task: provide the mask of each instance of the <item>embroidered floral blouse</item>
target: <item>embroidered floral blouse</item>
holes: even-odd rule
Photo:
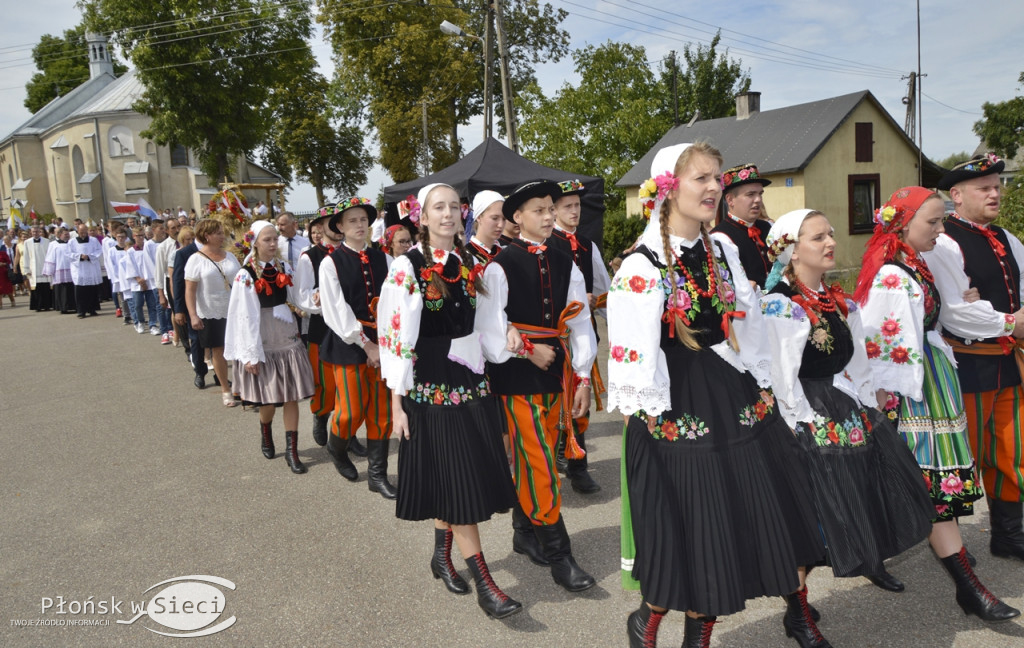
[[[260,331],[261,305],[252,274],[244,267],[235,274],[230,297],[226,322],[224,356],[226,360],[236,360],[244,364],[258,364],[266,360]],[[287,303],[295,303],[296,297],[293,286],[287,285],[287,302],[273,308],[273,317],[282,321],[294,323],[295,319]],[[286,274],[292,274],[292,267],[285,261],[278,261]]]

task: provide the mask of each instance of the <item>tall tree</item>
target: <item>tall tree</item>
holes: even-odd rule
[[[936,161],[937,165],[945,169],[950,169],[956,165],[971,159],[972,155],[965,151],[960,151],[962,152],[952,154],[944,159]]]
[[[676,84],[678,94],[680,122],[687,123],[699,110],[699,119],[705,120],[736,115],[735,95],[749,91],[751,81],[748,72],[743,71],[741,61],[729,58],[727,49],[723,54],[718,52],[721,36],[719,31],[708,45],[698,44],[695,48],[688,44],[683,47],[683,64],[678,73]],[[672,89],[673,67],[680,64],[673,60],[663,66],[661,75],[667,89]],[[674,98],[671,93],[660,95],[665,98],[665,110],[673,109]]]
[[[671,126],[671,118],[658,98],[665,93],[664,83],[647,65],[646,51],[643,47],[609,41],[599,47],[589,46],[573,52],[576,73],[581,77],[578,86],[564,84],[551,99],[545,98],[536,84],[523,93],[518,109],[521,116],[519,135],[525,154],[541,164],[605,178],[609,210],[621,209],[624,204],[624,191],[612,186]]]
[[[356,7],[344,0],[319,0],[320,18],[336,50],[335,94],[342,101],[357,102],[356,114],[363,115],[378,139],[380,162],[396,181],[412,180],[423,171],[422,156],[426,153],[429,168],[437,170],[461,157],[461,145],[456,128],[483,111],[483,49],[478,41],[447,36],[438,30],[443,19],[463,27],[469,32],[483,36],[486,14],[478,0],[438,0],[429,4],[416,2]],[[513,0],[503,3],[512,82],[521,87],[533,79],[533,65],[542,60],[557,60],[567,51],[568,35],[557,26],[566,14],[536,0]],[[424,139],[424,109],[427,115]]]
[[[273,112],[267,96],[292,78],[292,72],[307,56],[311,25],[309,2],[279,3],[266,0],[152,0],[141,3],[134,0],[81,0],[80,5],[86,10],[87,26],[94,30],[110,33],[134,65],[145,92],[135,108],[153,119],[145,134],[161,144],[178,143],[197,151],[207,176],[217,180],[231,176],[230,160],[238,155],[248,155],[260,146],[269,132]]]
[[[1008,158],[1015,158],[1018,148],[1024,146],[1024,96],[1019,95],[1011,99],[997,103],[987,102],[983,104],[983,110],[984,118],[975,123],[974,128],[975,133],[990,147],[997,153]],[[1019,84],[1018,91],[1024,86],[1024,71],[1018,79]]]
[[[55,98],[66,94],[90,78],[89,57],[84,36],[85,28],[83,24],[64,31],[63,36],[44,34],[32,51],[32,58],[39,72],[35,73],[26,85],[27,92],[24,105],[31,113],[35,113]],[[127,71],[127,67],[114,59],[113,63],[115,74],[120,75]]]

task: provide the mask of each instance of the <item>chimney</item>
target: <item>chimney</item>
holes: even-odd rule
[[[747,92],[736,95],[736,116],[737,120],[744,120],[760,112],[760,92]]]
[[[110,55],[108,40],[103,35],[94,33],[86,33],[85,37],[89,52],[90,79],[94,79],[104,74],[108,74],[114,77],[114,71]]]

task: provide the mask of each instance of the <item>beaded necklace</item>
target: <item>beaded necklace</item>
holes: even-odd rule
[[[682,273],[686,277],[687,283],[698,295],[704,298],[709,299],[717,294],[717,280],[714,260],[710,249],[706,249],[708,273],[708,287],[706,290],[699,287],[687,268],[682,262],[673,249],[672,254],[676,266]]]
[[[826,288],[824,294],[810,289],[805,284],[795,277],[793,277],[793,283],[803,299],[805,309],[810,308],[818,312],[835,312],[837,309],[837,302],[830,289]]]

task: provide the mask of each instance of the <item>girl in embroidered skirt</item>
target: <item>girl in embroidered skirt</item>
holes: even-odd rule
[[[828,550],[828,561],[837,577],[864,575],[879,587],[900,592],[904,585],[886,572],[882,561],[911,547],[928,535],[933,510],[913,456],[878,409],[857,307],[838,286],[824,287],[823,274],[835,267],[833,229],[822,212],[805,209],[788,212],[775,222],[768,236],[769,256],[774,262],[761,303],[773,355],[772,384],[782,414],[798,436],[811,472],[816,506]]]
[[[944,204],[937,194],[922,187],[907,187],[897,190],[875,216],[876,227],[865,254],[854,297],[863,307],[861,312],[868,360],[879,402],[885,401],[889,419],[896,421],[898,431],[913,452],[930,493],[934,509],[929,543],[955,581],[957,602],[967,614],[972,613],[987,621],[1004,621],[1020,615],[1019,611],[1001,602],[984,587],[974,573],[959,530],[958,517],[973,515],[973,502],[983,497],[982,487],[976,480],[959,380],[951,347],[942,337],[938,323],[941,301],[932,275],[920,253],[932,250],[939,235],[943,232]],[[965,301],[978,300],[976,288],[964,295]]]
[[[290,266],[278,256],[278,234],[268,221],[255,221],[250,228],[254,239],[251,257],[235,276],[228,311],[225,338],[224,358],[236,361],[236,367],[245,369],[236,373],[236,386],[243,400],[259,405],[262,453],[270,460],[275,456],[271,427],[276,407],[283,406],[286,435],[286,461],[293,473],[299,474],[307,472],[297,455],[298,401],[312,396],[314,389],[313,377],[308,355],[299,337],[294,316],[288,305],[294,301]]]
[[[434,519],[435,551],[429,567],[453,594],[468,594],[470,588],[451,563],[451,549],[453,536],[474,577],[479,605],[490,616],[501,618],[521,611],[521,604],[505,595],[492,580],[482,552],[477,524],[511,508],[516,498],[501,440],[502,418],[497,403],[489,390],[479,338],[474,332],[478,266],[460,242],[461,208],[458,194],[450,186],[433,184],[420,189],[418,201],[422,208],[419,244],[393,263],[381,292],[377,316],[382,375],[393,393],[393,433],[400,439],[398,469],[400,485],[395,515],[406,520]]]
[[[714,220],[721,194],[721,154],[705,143],[667,147],[656,154],[647,188],[650,220],[634,252],[625,259],[612,282],[608,298],[609,361],[608,406],[625,413],[623,512],[624,569],[637,579],[645,602],[628,618],[627,629],[632,647],[655,646],[658,623],[669,608],[686,612],[684,647],[708,646],[716,616],[742,611],[747,599],[768,595],[784,595],[789,603],[785,627],[803,646],[828,647],[808,606],[801,565],[815,564],[825,555],[816,526],[806,475],[795,460],[794,436],[774,411],[775,403],[768,389],[767,356],[760,343],[758,302],[736,254],[710,242],[706,225]]]

